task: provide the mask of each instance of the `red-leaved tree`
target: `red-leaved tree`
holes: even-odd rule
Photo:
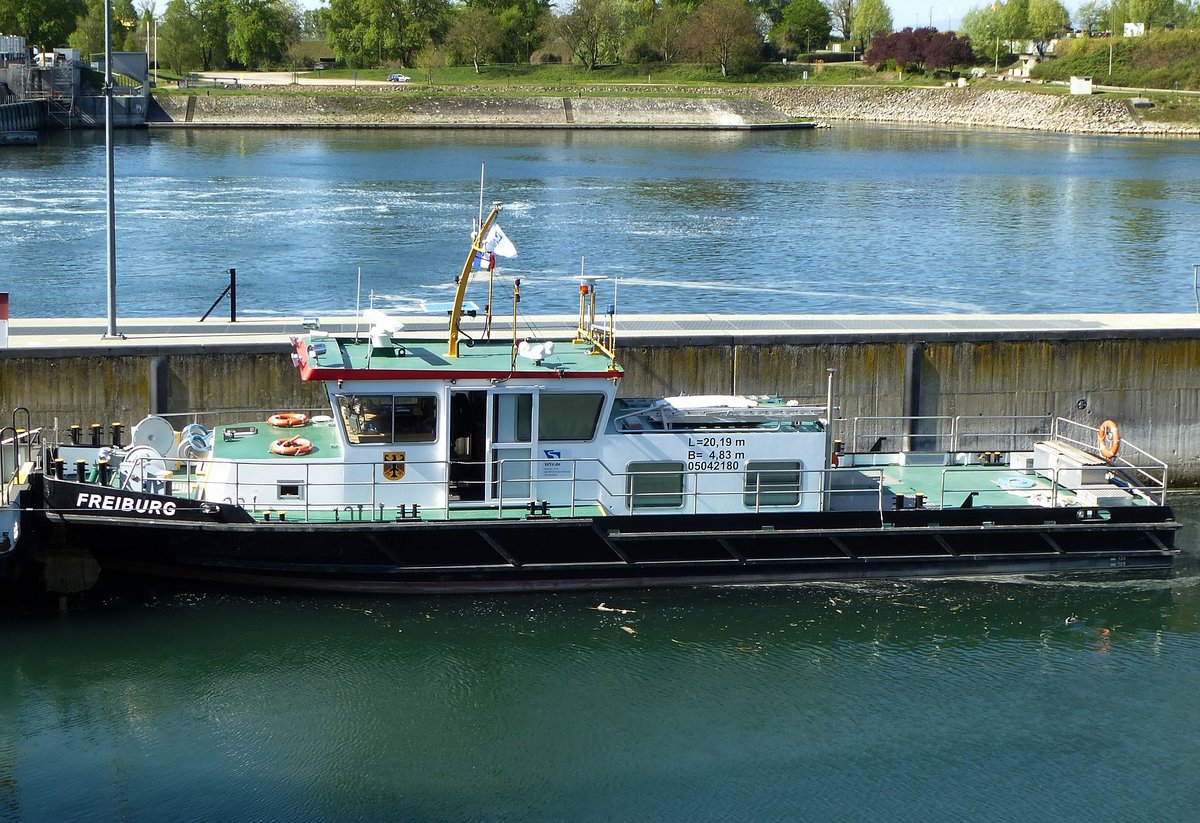
[[[940,32],[933,28],[906,28],[899,32],[879,33],[873,38],[864,59],[869,65],[878,66],[890,59],[899,67],[917,67],[931,70],[969,64],[974,61],[969,37],[957,35],[953,32]]]

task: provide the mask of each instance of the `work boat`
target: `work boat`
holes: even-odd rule
[[[138,423],[128,446],[74,433],[46,452],[42,481],[46,515],[62,541],[93,551],[105,573],[134,573],[230,583],[373,592],[485,591],[746,583],[912,576],[1158,569],[1172,565],[1177,525],[1165,500],[1167,466],[1125,442],[1110,422],[1098,431],[1063,419],[1002,421],[995,432],[944,419],[918,437],[910,420],[837,420],[830,387],[814,387],[819,407],[770,396],[691,396],[636,398],[621,396],[614,314],[595,310],[601,278],[582,276],[576,334],[551,341],[509,332],[489,340],[490,317],[464,328],[468,279],[498,206],[477,230],[449,312],[448,336],[407,335],[387,314],[369,311],[362,334],[335,334],[314,326],[289,341],[299,379],[323,384],[326,406],[301,412],[273,410],[220,424],[198,414],[179,424],[155,415]]]

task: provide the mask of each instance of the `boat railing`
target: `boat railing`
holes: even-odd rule
[[[156,415],[172,422],[174,428],[178,431],[185,425],[196,422],[211,429],[218,421],[227,421],[231,419],[261,420],[263,425],[267,425],[268,418],[280,412],[279,408],[256,408],[245,408],[223,409],[216,411],[197,411],[164,413]],[[310,417],[331,414],[328,404],[309,408],[288,406],[286,411],[303,413]]]
[[[40,458],[41,430],[29,428],[29,411],[22,406],[13,411],[12,424],[0,428],[0,477],[4,478],[0,486],[0,505],[8,505],[11,501],[11,480],[17,478],[23,464],[28,463],[36,463],[36,458]],[[20,425],[22,418],[23,411],[24,426]]]
[[[970,498],[988,492],[1007,491],[1035,506],[1088,505],[1084,491],[1060,482],[1060,475],[1071,468],[1021,469],[1002,463],[994,465],[949,465],[941,467],[936,487],[929,483],[914,487],[890,465],[832,468],[799,468],[778,472],[789,476],[785,481],[764,479],[771,471],[756,472],[751,484],[744,469],[725,471],[664,470],[650,473],[612,470],[599,458],[560,459],[559,477],[540,477],[534,464],[546,462],[540,458],[506,458],[495,462],[496,475],[474,483],[495,486],[491,500],[478,500],[477,508],[496,510],[498,517],[521,511],[538,502],[532,496],[536,484],[537,498],[557,501],[573,518],[581,507],[593,508],[621,500],[626,511],[641,513],[695,513],[719,511],[783,511],[802,508],[804,501],[820,495],[827,509],[840,509],[836,501],[854,495],[870,495],[881,520],[886,510],[914,505],[940,509],[974,505]],[[396,509],[397,516],[416,515],[411,503],[398,506],[394,494],[381,501],[383,489],[393,490],[392,481],[380,481],[376,473],[360,480],[342,478],[336,483],[313,482],[318,464],[297,462],[288,482],[298,485],[295,502],[259,501],[252,492],[277,482],[241,476],[243,471],[259,471],[274,460],[228,462],[231,493],[220,502],[240,505],[252,512],[302,512],[307,520],[317,511],[345,513],[348,520],[390,520],[389,509]],[[141,489],[196,499],[206,480],[203,458],[136,457],[122,464],[116,481],[125,489],[141,483]],[[1128,493],[1157,504],[1165,504],[1163,481],[1154,473],[1166,470],[1160,460],[1145,466],[1124,462],[1125,481],[1117,484]],[[407,488],[445,490],[450,462],[443,461],[409,461]],[[312,503],[315,489],[334,488],[349,489],[345,502]],[[637,479],[645,480],[647,475],[673,481],[658,488],[639,490]],[[700,481],[724,476],[739,481],[721,488]],[[720,499],[741,498],[742,506],[720,506]],[[832,481],[852,475],[856,482],[846,486]],[[552,489],[567,487],[567,495],[555,494]],[[165,463],[175,467],[173,472],[160,471]],[[994,498],[978,506],[997,506]]]
[[[1165,504],[1168,476],[1168,464],[1126,440],[1120,440],[1117,454],[1107,462],[1111,465],[1114,478],[1121,480],[1135,490],[1140,490],[1150,499],[1156,500],[1160,505]],[[1065,418],[1056,417],[1051,434],[1053,439],[1072,446],[1101,460],[1106,460],[1100,453],[1099,440],[1099,428]],[[1130,451],[1136,455],[1136,461],[1129,459]]]
[[[1011,451],[1030,450],[1035,442],[1048,436],[1051,430],[1051,417],[1047,415],[975,415],[931,416],[862,416],[835,420],[835,432],[849,426],[849,437],[845,442],[845,450],[852,452],[957,452],[994,450]]]

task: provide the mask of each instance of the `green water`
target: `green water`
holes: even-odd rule
[[[1137,580],[1016,578],[423,599],[158,592],[142,598],[120,595],[89,611],[3,619],[0,646],[0,821],[463,820],[811,820],[1192,821],[1200,819],[1200,539],[1200,498],[1178,500],[1187,552],[1173,575]]]

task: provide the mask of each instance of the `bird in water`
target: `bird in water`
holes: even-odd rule
[[[1074,624],[1078,620],[1077,615],[1073,614],[1065,619],[1065,625],[1069,626]]]

